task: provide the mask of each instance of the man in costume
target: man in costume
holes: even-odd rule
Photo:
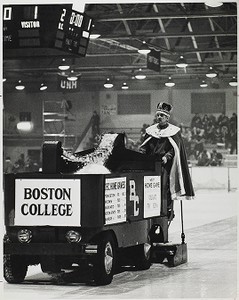
[[[162,102],[157,105],[157,109],[155,117],[157,123],[147,128],[144,141],[140,147],[142,152],[149,155],[154,155],[156,159],[162,161],[162,172],[161,176],[162,184],[162,195],[163,199],[167,199],[168,209],[168,217],[170,221],[174,217],[173,206],[173,200],[179,199],[192,199],[194,196],[194,192],[189,172],[186,153],[180,132],[180,128],[174,125],[169,123],[170,114],[172,110],[172,105]]]

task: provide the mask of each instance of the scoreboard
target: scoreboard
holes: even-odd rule
[[[72,5],[7,5],[3,7],[3,40],[4,50],[10,49],[43,47],[46,48],[55,48],[81,56],[85,56],[87,49],[93,20],[84,13],[82,13],[72,10]]]
[[[80,13],[74,10],[68,10],[65,8],[63,8],[59,19],[57,32],[56,34],[55,47],[78,55],[85,56],[89,40],[92,23],[92,19],[85,14]]]

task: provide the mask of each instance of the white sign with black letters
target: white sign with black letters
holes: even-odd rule
[[[160,176],[144,176],[144,218],[156,216],[160,216],[161,202],[161,183]]]
[[[123,222],[127,221],[126,220],[126,177],[120,177],[118,178],[106,178],[105,183],[105,224],[113,224]]]
[[[80,226],[81,222],[80,217],[81,193],[80,179],[15,179],[15,225],[42,226],[46,225],[57,226]]]

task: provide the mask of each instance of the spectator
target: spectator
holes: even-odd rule
[[[196,133],[193,137],[194,143],[195,143],[194,148],[194,154],[196,159],[198,159],[198,158],[200,154],[204,149],[204,145],[205,141],[204,137],[203,137],[200,129],[198,128]]]
[[[201,118],[197,112],[192,119],[191,124],[191,128],[197,127],[195,128],[201,128],[202,126],[202,122]]]
[[[237,155],[237,129],[235,125],[234,127],[230,128],[229,135],[230,152],[230,154],[234,154],[234,151]]]
[[[209,118],[209,124],[215,126],[216,126],[216,117],[214,115],[210,115]]]
[[[26,162],[25,171],[28,172],[38,172],[39,170],[39,166],[37,162],[30,157],[29,157]]]
[[[222,143],[222,139],[220,127],[216,127],[215,129],[214,136],[214,143]]]
[[[209,163],[210,166],[221,166],[222,164],[222,160],[223,158],[221,153],[218,153],[216,149],[212,149],[214,150],[212,151]]]
[[[10,157],[8,156],[7,158],[6,156],[4,168],[4,173],[12,173],[13,169],[13,164]]]
[[[205,130],[205,138],[208,143],[215,143],[215,126],[212,124],[208,123],[208,125],[206,129]]]
[[[208,166],[210,161],[210,154],[205,148],[200,154],[198,158],[198,161],[197,166]]]
[[[221,129],[221,135],[222,143],[226,144],[225,145],[225,149],[228,149],[230,139],[229,136],[229,130],[227,126],[225,125],[223,125]]]
[[[190,128],[185,127],[181,127],[181,135],[183,139],[186,152],[188,155],[189,157],[192,153],[192,149],[191,148],[192,142],[191,144],[192,138],[192,134]]]
[[[229,127],[232,128],[237,127],[237,114],[235,113],[233,113],[231,118],[229,120]]]
[[[207,114],[205,114],[202,119],[202,126],[204,129],[207,128],[207,127],[209,123],[209,118]]]
[[[25,170],[25,164],[26,166],[25,161],[24,154],[22,153],[19,158],[14,164],[13,168],[13,172],[24,172]]]
[[[223,126],[228,126],[229,124],[229,119],[225,114],[221,114],[218,119],[218,124],[220,128]]]
[[[96,111],[94,111],[92,116],[91,118],[92,130],[92,134],[94,138],[97,134],[100,134],[100,130],[99,126],[100,122],[100,117]]]

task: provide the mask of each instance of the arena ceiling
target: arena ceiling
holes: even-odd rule
[[[158,86],[163,85],[170,75],[179,88],[191,88],[193,84],[199,86],[200,81],[204,80],[209,67],[213,67],[217,72],[218,76],[210,81],[211,86],[215,88],[226,86],[232,77],[237,75],[237,2],[228,2],[219,7],[210,7],[202,3],[178,3],[149,3],[89,4],[85,6],[85,11],[88,16],[92,17],[94,26],[91,33],[101,34],[97,39],[90,40],[86,56],[81,57],[54,49],[8,49],[4,51],[4,73],[8,79],[9,84],[17,79],[21,75],[23,79],[36,82],[42,80],[53,82],[58,74],[59,61],[64,58],[70,63],[71,67],[81,78],[83,84],[94,84],[96,89],[101,88],[106,78],[110,76],[115,82],[133,81],[135,73],[140,67],[147,76],[146,80]],[[149,48],[160,52],[160,71],[155,71],[147,67],[147,56],[137,52],[145,40]],[[189,65],[185,68],[178,68],[175,64],[182,54]]]

